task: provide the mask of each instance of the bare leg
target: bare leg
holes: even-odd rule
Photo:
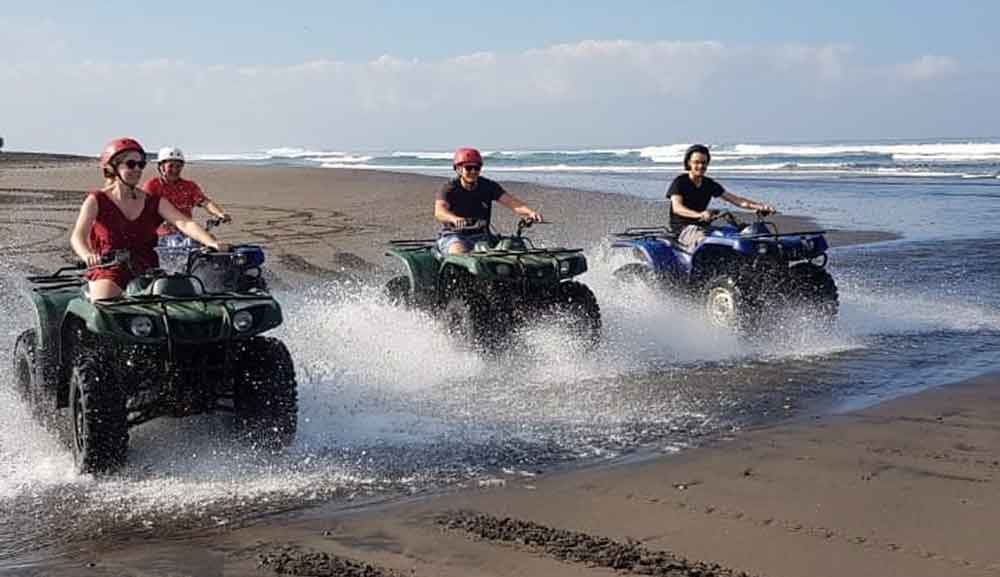
[[[117,298],[121,295],[122,289],[114,282],[108,279],[100,279],[89,283],[89,294],[92,301],[97,300]]]

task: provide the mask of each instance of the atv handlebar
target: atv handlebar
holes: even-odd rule
[[[465,218],[462,225],[457,225],[450,223],[445,224],[445,227],[450,230],[456,232],[474,232],[488,230],[489,224],[486,220],[482,219]]]
[[[553,224],[552,222],[543,220],[541,221],[530,218],[525,217],[520,219],[517,224],[516,237],[521,237],[523,231],[531,227],[536,224]]]
[[[131,258],[131,252],[127,249],[120,249],[110,251],[101,255],[100,262],[96,265],[91,267],[87,267],[85,262],[78,263],[76,267],[79,270],[88,270],[112,267],[130,262]]]
[[[232,217],[228,215],[227,216],[210,219],[206,221],[205,228],[206,231],[209,231],[223,224],[228,224],[232,222]]]

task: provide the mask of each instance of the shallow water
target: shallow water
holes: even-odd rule
[[[511,353],[490,359],[461,349],[431,317],[385,304],[376,286],[318,284],[280,295],[287,321],[277,334],[287,342],[297,363],[301,424],[295,445],[281,456],[261,455],[232,441],[226,416],[155,420],[132,430],[128,468],[112,478],[96,479],[74,475],[70,453],[36,424],[12,390],[8,371],[0,379],[0,562],[53,553],[97,539],[112,541],[139,534],[166,535],[189,529],[236,525],[270,514],[329,501],[342,502],[423,492],[444,486],[491,484],[504,477],[527,477],[560,465],[604,460],[641,451],[676,452],[713,436],[733,434],[751,424],[771,422],[820,405],[849,408],[996,369],[1000,345],[1000,301],[994,289],[1000,276],[1000,242],[993,233],[978,236],[965,234],[994,207],[933,234],[884,244],[834,249],[830,266],[841,292],[841,315],[833,331],[820,332],[792,314],[776,336],[749,343],[707,327],[704,317],[686,305],[645,288],[616,286],[609,278],[624,257],[601,246],[588,248],[591,270],[582,278],[595,292],[604,312],[605,340],[595,352],[586,352],[553,328],[538,327],[523,332]],[[0,264],[3,292],[0,309],[8,319],[0,347],[9,356],[17,330],[32,322],[18,271]],[[899,194],[872,188],[870,194]]]

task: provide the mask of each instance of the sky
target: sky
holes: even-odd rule
[[[135,136],[152,148],[173,143],[195,153],[249,152],[281,147],[350,151],[445,150],[467,144],[491,149],[654,145],[695,141],[738,143],[892,139],[987,138],[1000,136],[999,2],[854,1],[607,1],[399,2],[282,1],[58,2],[38,1],[5,2],[0,17],[0,133],[7,149],[97,154],[106,140],[119,135]]]

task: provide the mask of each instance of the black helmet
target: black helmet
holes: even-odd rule
[[[684,155],[683,160],[684,170],[690,170],[689,160],[694,153],[703,153],[706,157],[706,164],[710,162],[711,156],[708,147],[702,144],[694,144],[687,149]]]

